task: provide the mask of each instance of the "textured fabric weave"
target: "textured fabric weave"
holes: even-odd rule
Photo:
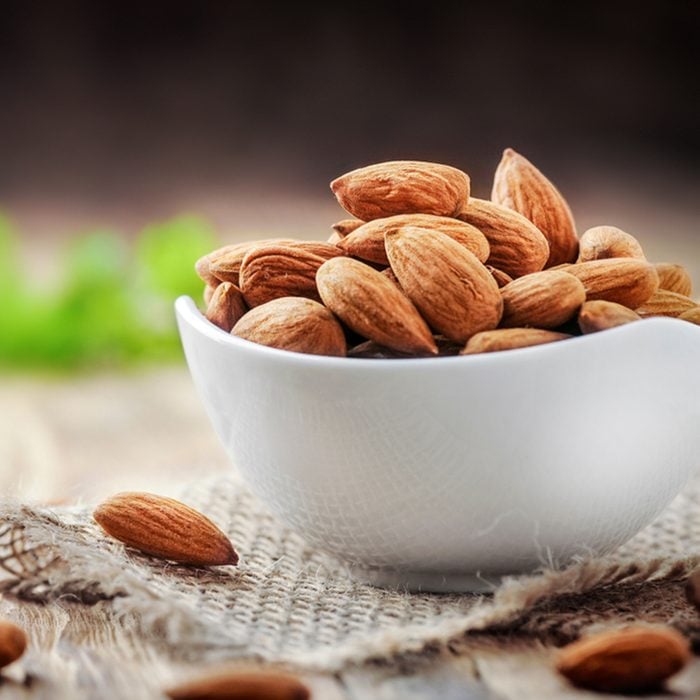
[[[570,640],[590,625],[643,621],[672,623],[693,637],[696,630],[695,614],[682,596],[682,580],[700,559],[700,481],[693,481],[660,518],[612,556],[578,562],[562,571],[544,571],[536,575],[507,579],[493,595],[419,594],[382,590],[352,581],[342,563],[312,548],[273,518],[233,475],[202,481],[183,490],[182,499],[208,515],[228,533],[242,557],[240,566],[199,571],[143,556],[105,536],[92,520],[89,508],[40,508],[8,503],[3,506],[0,534],[0,564],[5,571],[1,589],[16,597],[55,606],[91,606],[117,627],[138,629],[138,638],[156,654],[190,662],[249,659],[288,663],[306,669],[337,670],[348,664],[457,643],[468,633],[521,635],[559,643]]]

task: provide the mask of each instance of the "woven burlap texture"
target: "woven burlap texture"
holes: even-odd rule
[[[4,503],[0,539],[1,564],[7,574],[1,584],[6,594],[51,605],[67,601],[101,606],[117,624],[137,625],[145,641],[174,659],[215,662],[225,659],[249,659],[292,664],[300,668],[331,671],[353,664],[457,642],[467,634],[516,634],[560,642],[576,637],[584,626],[633,620],[671,623],[693,635],[695,615],[683,599],[680,582],[700,560],[700,481],[693,481],[662,516],[612,556],[575,562],[563,571],[546,571],[506,580],[492,595],[448,594],[420,594],[383,590],[353,581],[341,563],[309,546],[266,511],[235,475],[204,480],[182,490],[182,500],[208,515],[228,533],[241,555],[240,566],[199,571],[140,555],[106,536],[91,519],[91,508],[41,508]]]

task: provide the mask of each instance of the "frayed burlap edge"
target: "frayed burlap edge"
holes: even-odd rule
[[[505,579],[492,596],[474,596],[474,605],[463,615],[357,635],[332,648],[317,648],[268,658],[264,655],[246,656],[245,643],[222,634],[216,619],[208,618],[199,607],[186,601],[162,599],[142,568],[136,572],[113,563],[120,561],[122,546],[103,537],[86,547],[86,537],[92,536],[91,526],[69,512],[55,512],[14,503],[5,503],[2,518],[11,528],[20,528],[26,551],[34,553],[22,574],[8,577],[1,585],[5,591],[19,597],[45,602],[58,598],[90,604],[99,600],[109,601],[117,619],[132,624],[135,619],[142,630],[174,648],[185,646],[194,657],[201,653],[210,662],[231,657],[285,663],[309,670],[336,671],[347,666],[449,644],[473,632],[485,632],[494,627],[502,627],[521,618],[543,601],[567,594],[581,594],[610,585],[679,580],[700,563],[700,556],[624,561],[611,557],[578,561],[561,571],[547,570],[531,575]],[[202,584],[221,576],[217,571],[202,573]]]

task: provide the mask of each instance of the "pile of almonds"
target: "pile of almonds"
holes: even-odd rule
[[[466,173],[448,165],[411,161],[386,162],[354,170],[330,183],[341,206],[355,218],[339,221],[327,242],[270,239],[227,245],[197,260],[196,271],[205,282],[206,318],[236,336],[271,347],[313,354],[360,357],[407,357],[481,353],[542,344],[603,330],[651,316],[671,316],[700,324],[700,306],[690,298],[692,281],[682,265],[648,262],[637,239],[614,226],[597,226],[578,237],[570,208],[556,187],[526,158],[507,148],[497,169],[490,201],[470,197],[470,180]]]

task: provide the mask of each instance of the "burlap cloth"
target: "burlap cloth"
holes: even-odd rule
[[[682,580],[700,559],[700,480],[695,479],[656,522],[608,558],[579,561],[562,571],[546,571],[505,581],[492,595],[420,594],[382,590],[352,581],[341,563],[311,547],[271,516],[234,475],[203,480],[182,490],[182,500],[206,513],[228,533],[241,555],[240,566],[198,571],[143,556],[106,537],[91,519],[91,507],[49,508],[10,503],[3,505],[0,538],[4,594],[28,607],[40,601],[44,609],[68,608],[73,617],[88,609],[99,612],[115,628],[137,629],[142,649],[186,664],[243,658],[286,663],[305,669],[336,671],[348,665],[453,643],[469,635],[510,635],[561,643],[576,637],[587,625],[635,620],[670,623],[692,637],[695,633],[697,615],[683,598]]]

